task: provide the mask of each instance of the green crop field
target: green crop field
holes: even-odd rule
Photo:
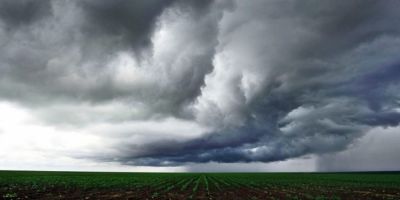
[[[400,199],[400,173],[395,172],[355,173],[113,173],[91,172],[39,172],[17,171],[0,171],[0,199],[133,199]]]

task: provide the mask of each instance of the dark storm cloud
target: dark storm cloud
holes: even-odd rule
[[[121,44],[140,49],[150,44],[151,37],[157,18],[162,12],[167,7],[174,1],[172,0],[127,1],[122,0],[112,1],[102,0],[98,1],[94,0],[81,1],[81,3],[89,20],[83,29],[90,35],[107,34],[111,37],[121,37]]]
[[[41,19],[51,14],[51,5],[49,0],[43,0],[39,1],[31,0],[2,0],[0,3],[0,19],[10,28],[16,27],[29,24]]]
[[[187,1],[177,0],[159,0],[137,1],[132,1],[118,0],[114,1],[100,0],[86,0],[79,3],[82,7],[88,20],[87,23],[81,28],[90,36],[95,36],[116,38],[116,40],[120,45],[131,48],[140,53],[143,49],[151,44],[151,38],[159,16],[163,13],[164,10],[173,4],[181,9],[194,13],[196,16],[203,12],[207,12],[208,7],[212,4],[212,1],[197,1],[191,0]]]
[[[88,102],[96,104],[117,100],[130,101],[146,101],[152,111],[162,113],[180,113],[181,106],[190,102],[197,96],[204,81],[204,76],[212,70],[212,59],[216,43],[217,25],[220,14],[207,12],[213,2],[205,1],[201,4],[190,1],[89,1],[67,1],[53,2],[56,16],[44,16],[46,23],[11,32],[4,32],[2,38],[1,61],[2,65],[1,72],[2,92],[1,96],[28,105],[46,105],[52,102],[71,103]],[[120,84],[115,76],[116,68],[109,60],[116,59],[118,52],[139,53],[145,52],[142,59],[150,65],[155,65],[150,58],[154,52],[147,51],[161,14],[169,8],[186,19],[196,18],[198,27],[183,28],[178,34],[193,34],[194,39],[186,37],[186,48],[200,47],[197,52],[180,53],[178,49],[171,51],[170,58],[161,58],[156,61],[166,66],[140,66],[144,71],[148,69],[150,73],[155,73],[146,82],[135,84]],[[166,83],[157,76],[161,68],[166,68],[170,65],[187,65],[185,66],[176,66],[176,72],[172,70],[165,75],[171,83]],[[30,18],[29,13],[21,13],[20,18]],[[21,4],[17,9],[22,9],[26,4]],[[180,68],[187,68],[183,73]],[[181,39],[176,34],[175,39]],[[188,60],[183,62],[178,59]]]
[[[222,131],[194,140],[182,142],[164,141],[142,146],[131,147],[135,153],[127,153],[126,157],[122,156],[121,162],[136,165],[174,165],[190,162],[251,162],[256,161],[271,162],[313,153],[321,154],[343,150],[369,128],[379,126],[398,126],[400,121],[399,106],[399,95],[395,92],[398,87],[398,65],[390,63],[399,61],[394,52],[390,52],[388,57],[372,44],[387,40],[397,40],[399,29],[390,24],[400,18],[390,6],[395,6],[397,2],[380,3],[376,1],[363,2],[357,1],[349,2],[331,2],[307,4],[276,4],[271,15],[254,12],[254,15],[246,13],[251,20],[260,20],[266,27],[271,26],[286,30],[285,20],[296,23],[291,29],[304,28],[312,34],[303,38],[306,42],[294,41],[294,45],[284,40],[284,36],[299,37],[299,41],[304,36],[287,33],[283,36],[274,35],[270,36],[276,40],[282,40],[282,55],[276,56],[278,60],[270,68],[270,73],[262,89],[244,108],[236,107],[242,118],[240,122],[245,122],[231,131]],[[255,10],[257,6],[265,8],[273,3],[257,2],[250,9]],[[231,82],[230,87],[240,88],[240,77],[237,82]],[[217,108],[208,113],[209,117],[219,112]],[[262,73],[264,67],[261,65],[257,72]],[[261,53],[267,53],[267,49],[260,49]],[[227,104],[229,99],[219,99]],[[239,23],[234,30],[244,25]],[[255,58],[261,60],[260,65],[271,63],[263,63],[261,58]],[[271,18],[276,21],[267,24]],[[239,89],[238,93],[244,92]]]
[[[1,18],[5,23],[0,32],[0,99],[18,103],[29,108],[43,120],[55,126],[61,123],[91,131],[87,126],[101,126],[103,140],[113,143],[106,148],[114,153],[96,153],[78,157],[88,157],[104,161],[117,161],[130,165],[180,165],[189,162],[272,162],[310,154],[324,154],[345,149],[370,129],[376,127],[398,126],[400,121],[399,106],[399,72],[400,28],[396,25],[400,20],[397,10],[398,1],[257,1],[185,1],[173,0],[127,1],[86,0],[82,1],[56,1],[49,3],[34,1],[3,1]],[[157,129],[156,125],[167,119],[173,119],[167,127]],[[186,123],[197,130],[178,129]],[[11,31],[4,30],[6,26],[25,27]],[[184,138],[201,129],[202,134]],[[152,123],[138,126],[142,122]]]

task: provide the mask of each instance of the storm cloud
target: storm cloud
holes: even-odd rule
[[[36,121],[59,130],[77,132],[76,140],[82,135],[98,138],[96,145],[64,150],[64,154],[74,158],[90,159],[99,162],[116,162],[127,165],[164,166],[214,162],[232,163],[243,162],[273,162],[310,155],[324,155],[345,150],[372,129],[400,126],[400,62],[398,54],[400,47],[400,15],[397,10],[400,1],[320,1],[260,0],[244,1],[232,0],[198,1],[171,0],[109,1],[104,0],[58,1],[5,0],[0,2],[0,100],[13,103],[29,111]]]

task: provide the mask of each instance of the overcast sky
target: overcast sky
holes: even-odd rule
[[[323,171],[400,170],[400,25],[400,1],[346,0],[307,0],[303,1],[287,0],[70,0],[0,0],[0,169],[111,171]]]

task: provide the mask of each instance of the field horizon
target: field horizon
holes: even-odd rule
[[[101,170],[97,171],[95,170],[91,171],[87,170],[29,170],[21,169],[23,170],[17,169],[19,170],[9,169],[0,169],[0,172],[68,172],[75,173],[73,172],[82,173],[136,173],[156,173],[158,174],[167,173],[212,173],[252,173],[304,173],[316,174],[317,173],[400,173],[400,170],[367,170],[365,171],[361,170],[357,170],[351,171],[353,170],[337,171],[194,171],[180,172],[158,171],[111,171]]]

